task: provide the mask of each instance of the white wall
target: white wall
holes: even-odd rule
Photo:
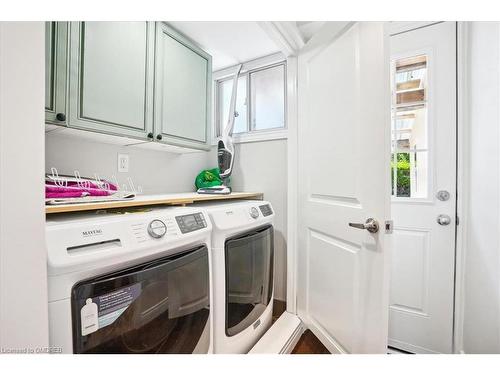
[[[471,22],[469,30],[469,73],[469,136],[468,146],[470,150],[469,159],[469,210],[467,220],[464,291],[464,303],[463,348],[466,353],[500,353],[500,197],[500,164],[499,160],[500,140],[500,72],[500,28],[498,23]]]
[[[283,301],[286,300],[286,253],[287,245],[286,241],[287,225],[287,140],[275,140],[263,142],[243,143],[235,145],[236,158],[231,181],[232,190],[239,191],[252,191],[264,193],[264,199],[272,203],[275,213],[275,221],[274,225],[275,233],[275,298]],[[216,167],[216,149],[214,148],[211,154],[210,167]]]
[[[186,192],[195,190],[194,181],[197,174],[208,166],[210,153],[206,152],[183,154],[177,154],[161,151],[152,150],[131,146],[123,146],[96,142],[72,136],[67,136],[57,131],[46,133],[46,152],[45,169],[49,174],[51,167],[56,167],[59,174],[73,174],[76,168],[82,176],[93,177],[96,172],[103,178],[110,178],[115,175],[120,183],[127,183],[127,176],[132,178],[136,186],[141,185],[145,194]],[[129,173],[117,173],[117,157],[118,153],[129,154]]]
[[[0,350],[21,349],[35,349],[48,346],[48,321],[44,197],[43,173],[44,169],[44,138],[43,133],[44,109],[44,92],[45,30],[43,22],[0,22],[0,240]]]

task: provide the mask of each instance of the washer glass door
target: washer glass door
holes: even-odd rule
[[[267,226],[227,240],[225,246],[226,290],[226,336],[234,336],[256,322],[260,317],[271,301],[273,292],[273,268],[274,246],[274,234],[272,226]]]
[[[141,264],[121,271],[80,282],[72,288],[73,349],[77,353],[207,353],[210,341],[209,308],[209,268],[207,247],[203,246],[190,251]]]

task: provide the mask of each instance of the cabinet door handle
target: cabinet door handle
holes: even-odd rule
[[[151,132],[147,134],[147,137],[151,139],[153,139],[154,136],[152,132]]]
[[[59,121],[65,121],[66,119],[66,115],[63,113],[57,113],[56,115],[56,119]]]
[[[156,136],[157,140],[162,140],[162,136],[163,135],[159,134]]]

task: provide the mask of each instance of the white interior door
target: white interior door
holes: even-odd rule
[[[309,42],[299,54],[298,63],[298,165],[299,177],[298,198],[297,313],[302,320],[330,351],[345,353],[386,353],[388,325],[388,278],[389,264],[388,243],[383,225],[390,211],[390,153],[389,130],[386,125],[390,119],[389,57],[383,23],[371,22],[359,22],[343,27],[340,31],[337,23],[327,23]],[[350,227],[349,223],[364,223],[370,216],[379,222],[380,230],[376,233]]]
[[[390,37],[392,96],[392,121],[393,163],[392,214],[394,221],[394,239],[391,276],[389,346],[417,353],[452,353],[454,287],[456,175],[456,25],[452,22],[446,22],[395,35]],[[441,215],[445,221],[439,224],[436,219]],[[440,196],[442,200],[438,199],[438,191],[447,191]]]

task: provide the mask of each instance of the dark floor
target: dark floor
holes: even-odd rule
[[[286,308],[286,302],[274,299],[273,302],[273,312],[272,323],[274,324],[275,321],[285,312]]]
[[[306,330],[302,335],[299,340],[297,344],[293,350],[291,354],[331,354],[328,350],[316,337],[310,330]],[[284,301],[274,300],[273,303],[273,323],[279,318],[286,309],[286,304]]]
[[[310,330],[306,330],[302,335],[293,350],[291,354],[332,354],[328,350]]]

